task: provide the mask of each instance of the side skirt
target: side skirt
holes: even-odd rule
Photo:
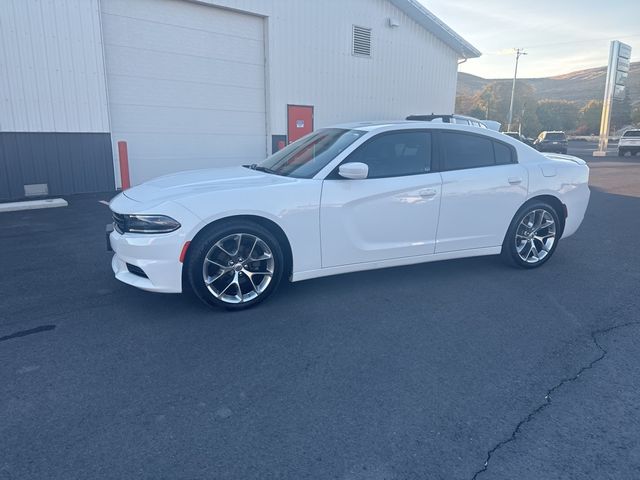
[[[293,273],[290,280],[293,282],[328,276],[361,271],[378,269],[401,266],[445,260],[500,254],[502,247],[499,246],[495,247],[489,247],[456,251],[426,255],[397,258],[381,261],[352,264]]]

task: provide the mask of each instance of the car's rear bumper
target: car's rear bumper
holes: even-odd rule
[[[127,284],[147,291],[167,293],[182,293],[182,265],[180,258],[182,243],[176,234],[148,235],[120,234],[116,231],[112,231],[109,237],[110,244],[114,254],[112,261],[112,268],[117,279]]]
[[[566,207],[567,213],[562,238],[566,238],[574,234],[578,229],[582,223],[587,209],[590,197],[590,190],[587,183],[585,183],[578,186],[567,194],[563,196],[563,201]]]
[[[627,146],[625,145],[621,145],[618,147],[618,151],[621,152],[627,153],[636,154],[640,151],[640,146],[631,145]]]
[[[566,153],[568,149],[567,145],[558,144],[556,145],[538,145],[537,149],[541,152],[562,153]]]

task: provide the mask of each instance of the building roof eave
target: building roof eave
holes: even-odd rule
[[[460,58],[476,58],[481,56],[481,52],[459,35],[416,0],[388,0],[424,28],[433,34],[459,54]]]

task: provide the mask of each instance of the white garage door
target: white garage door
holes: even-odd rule
[[[135,184],[163,174],[190,169],[235,165],[262,160],[266,154],[264,64],[264,35],[262,18],[181,0],[102,0],[103,31],[113,142],[124,140],[128,142],[131,182]]]

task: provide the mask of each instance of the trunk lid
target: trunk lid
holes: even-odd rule
[[[580,165],[586,165],[585,161],[577,157],[570,155],[554,153],[543,153],[544,156],[552,160],[566,162],[571,162]]]

